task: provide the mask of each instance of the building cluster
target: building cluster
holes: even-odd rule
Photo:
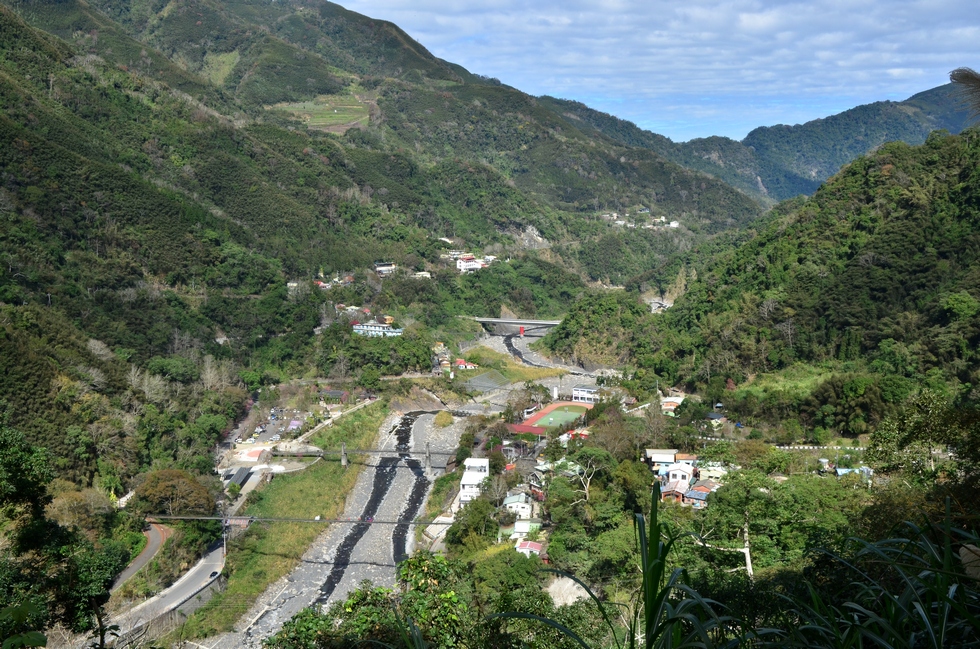
[[[479,365],[468,361],[462,358],[454,358],[446,344],[438,342],[431,348],[432,354],[432,362],[433,372],[437,374],[447,372],[478,369]]]
[[[722,486],[722,480],[728,471],[719,463],[699,463],[696,455],[681,453],[676,449],[646,449],[644,459],[661,484],[661,501],[671,500],[680,504],[698,509],[706,508],[708,495]]]
[[[480,269],[485,268],[496,261],[497,257],[493,255],[486,255],[482,258],[476,257],[473,253],[457,250],[451,250],[440,255],[440,258],[448,260],[454,260],[458,271],[462,274],[473,272]]]
[[[354,281],[353,275],[348,275],[340,276],[339,275],[325,282],[322,278],[314,281],[315,285],[322,290],[328,290],[335,287],[352,285]]]
[[[621,215],[617,212],[602,213],[600,218],[608,222],[617,227],[624,227],[629,229],[633,229],[637,228],[637,219],[630,219],[629,211]],[[643,229],[676,229],[680,227],[680,222],[675,220],[669,221],[665,217],[661,216],[651,218],[639,226]],[[648,208],[641,208],[637,211],[637,215],[649,215],[650,211]]]
[[[379,315],[373,320],[362,322],[354,321],[352,324],[353,334],[370,337],[393,337],[402,336],[404,329],[393,327],[394,317],[385,315]]]
[[[528,540],[529,536],[538,534],[542,526],[542,522],[538,515],[539,501],[543,499],[543,486],[539,479],[538,486],[539,499],[533,495],[534,485],[530,484],[519,485],[508,492],[499,507],[513,514],[514,518],[512,523],[501,526],[498,534],[500,539],[507,539],[515,542],[515,549],[527,556],[538,555],[547,563],[547,556],[544,552],[544,543]],[[485,458],[467,458],[464,462],[464,470],[460,484],[459,507],[464,507],[482,494],[485,481],[490,477],[489,460]]]

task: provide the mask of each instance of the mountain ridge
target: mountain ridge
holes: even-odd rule
[[[968,112],[962,105],[951,83],[917,93],[902,102],[882,101],[857,106],[837,114],[794,125],[779,124],[754,128],[741,142],[723,136],[710,136],[677,143],[664,136],[639,128],[635,124],[589,108],[582,103],[548,97],[541,99],[553,105],[558,113],[580,124],[584,123],[622,143],[648,148],[679,164],[710,174],[755,197],[770,203],[815,191],[819,184],[837,172],[842,165],[888,141],[900,140],[913,145],[923,143],[931,130],[944,129],[956,134],[968,125]]]

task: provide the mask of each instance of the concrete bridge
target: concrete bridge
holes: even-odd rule
[[[562,320],[540,320],[509,318],[494,318],[461,316],[458,317],[469,319],[491,327],[497,333],[506,334],[519,333],[522,326],[525,334],[541,336],[550,329],[560,324]]]

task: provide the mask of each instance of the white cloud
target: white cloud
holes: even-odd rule
[[[367,15],[395,22],[436,55],[536,95],[547,94],[579,100],[677,139],[720,134],[739,138],[756,125],[802,122],[874,100],[903,98],[945,82],[949,70],[963,65],[980,66],[980,17],[974,4],[965,0],[813,0],[809,2],[765,0],[538,0],[531,5],[515,0],[473,0],[465,3],[442,0],[350,0],[345,7]]]

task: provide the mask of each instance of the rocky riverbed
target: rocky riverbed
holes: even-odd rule
[[[453,425],[441,428],[434,425],[434,413],[416,411],[402,415],[395,413],[388,417],[380,428],[377,449],[383,453],[352,460],[366,463],[346,503],[343,516],[352,522],[333,525],[313,543],[295,570],[268,589],[240,621],[236,632],[223,635],[212,649],[236,649],[240,647],[260,647],[262,639],[276,633],[288,619],[304,608],[316,604],[326,606],[343,599],[366,579],[379,586],[390,586],[395,583],[396,559],[409,555],[414,549],[414,528],[409,525],[395,525],[373,521],[411,521],[418,515],[434,478],[443,473],[449,453],[454,452],[465,423],[458,418]],[[426,443],[431,453],[431,466],[426,469]]]

